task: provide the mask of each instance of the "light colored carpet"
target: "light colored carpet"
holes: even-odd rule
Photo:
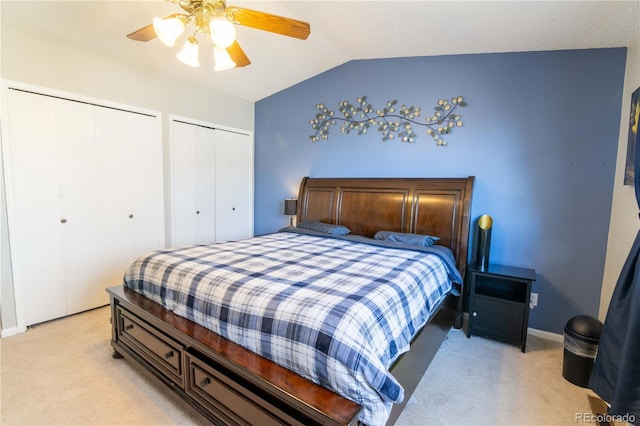
[[[25,333],[0,340],[1,386],[0,424],[5,425],[188,425],[204,423],[163,387],[147,380],[124,360],[113,359],[110,344],[109,308],[102,308],[33,327]],[[447,425],[575,425],[577,413],[592,413],[588,397],[594,393],[567,382],[562,376],[563,349],[560,343],[529,336],[527,353],[521,353],[519,348],[475,336],[468,340],[462,330],[452,330],[414,394],[413,398],[396,424],[402,426]]]
[[[451,425],[576,425],[579,413],[592,413],[589,396],[596,396],[591,390],[578,387],[562,378],[563,344],[529,335],[527,342],[527,353],[522,353],[518,347],[475,336],[468,339],[462,330],[451,330],[449,334],[420,383],[413,396],[413,403],[404,410],[397,424],[402,426]]]

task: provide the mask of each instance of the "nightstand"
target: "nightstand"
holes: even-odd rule
[[[521,268],[494,264],[489,264],[487,268],[474,265],[468,266],[468,272],[470,291],[468,333],[468,338],[473,334],[519,345],[525,353],[529,312],[529,306],[532,282],[536,280],[536,274],[534,269]]]

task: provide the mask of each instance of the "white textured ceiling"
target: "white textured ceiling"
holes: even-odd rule
[[[394,0],[342,1],[258,1],[228,0],[228,4],[254,9],[310,22],[312,34],[304,41],[239,26],[237,39],[252,62],[250,66],[214,73],[211,53],[205,48],[200,56],[201,67],[195,70],[181,63],[174,57],[183,42],[180,38],[174,48],[168,48],[156,39],[146,43],[131,41],[125,35],[150,23],[155,16],[164,16],[182,11],[177,5],[162,1],[17,1],[1,0],[2,25],[16,26],[86,47],[90,49],[151,70],[193,82],[252,101],[256,101],[346,62],[359,59],[457,54],[575,49],[627,46],[640,32],[640,0],[626,1],[412,1]]]

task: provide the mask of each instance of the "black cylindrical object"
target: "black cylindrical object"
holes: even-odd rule
[[[477,266],[486,268],[489,264],[489,259],[491,239],[492,221],[491,216],[484,214],[478,220],[478,230],[476,250],[476,259],[475,263]]]
[[[564,343],[563,377],[570,382],[576,385],[584,388],[588,387],[589,381],[596,355],[603,325],[600,321],[592,317],[585,315],[580,315],[570,319],[565,326]]]

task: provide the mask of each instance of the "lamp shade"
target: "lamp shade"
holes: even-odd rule
[[[287,215],[292,216],[297,214],[297,199],[285,199],[284,210],[284,214]]]
[[[179,60],[185,64],[194,67],[199,67],[198,54],[198,43],[196,37],[190,37],[185,43],[182,49],[176,56]]]
[[[223,48],[216,46],[215,45],[213,49],[214,53],[214,58],[215,62],[214,71],[221,71],[233,68],[237,65],[231,58],[228,52]]]
[[[175,41],[185,30],[185,26],[182,20],[178,18],[172,18],[162,19],[156,17],[153,21],[153,27],[156,34],[163,44],[171,47],[175,45]]]
[[[211,20],[209,24],[211,38],[215,45],[224,48],[231,46],[236,38],[236,33],[234,25],[225,18],[220,18]]]

